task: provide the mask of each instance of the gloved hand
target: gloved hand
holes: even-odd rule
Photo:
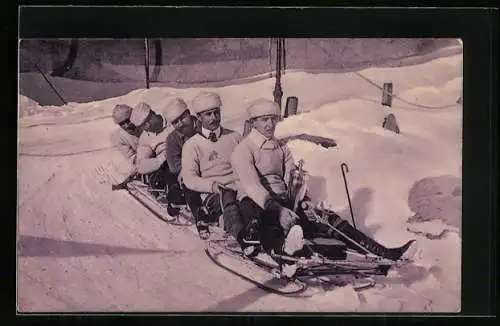
[[[157,153],[156,156],[158,160],[162,163],[166,161],[167,154],[166,143],[160,143],[154,150],[155,153]]]
[[[129,162],[131,166],[135,166],[136,162],[136,156],[135,154],[129,158]]]
[[[297,214],[291,210],[285,207],[281,207],[283,208],[280,211],[279,218],[280,224],[284,230],[285,234],[287,234],[291,227],[296,224],[296,223],[299,218]]]
[[[296,223],[299,218],[297,214],[291,210],[281,205],[275,200],[270,200],[265,206],[267,211],[268,210],[273,214],[277,214],[279,218],[280,224],[283,229],[284,233],[287,234],[291,227]]]
[[[166,152],[166,142],[162,142],[160,143],[154,148],[154,152],[158,153],[162,152]]]
[[[166,161],[167,157],[166,151],[162,151],[164,152],[161,152],[156,155],[156,159],[162,164]]]

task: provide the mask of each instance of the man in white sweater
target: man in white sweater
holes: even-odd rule
[[[164,194],[160,192],[159,200],[166,200],[166,193],[180,192],[175,190],[178,188],[177,177],[171,172],[167,162],[167,156],[166,139],[173,129],[167,122],[165,115],[173,107],[181,105],[188,106],[180,99],[177,98],[172,100],[158,113],[154,112],[149,105],[143,102],[139,103],[134,109],[129,120],[142,131],[137,149],[136,160],[136,166],[138,173],[148,176],[148,181],[150,186],[155,189],[162,190],[166,190]],[[169,196],[177,200],[169,200],[169,204],[181,205],[185,204],[184,199],[180,196]]]
[[[124,104],[119,104],[114,107],[112,114],[112,118],[114,123],[119,126],[111,135],[110,137],[112,144],[127,160],[131,166],[131,170],[135,173],[135,164],[136,154],[140,132],[130,121],[130,117],[134,108]]]
[[[202,198],[212,193],[218,194],[221,198],[225,231],[236,237],[242,226],[236,196],[236,190],[230,161],[233,150],[241,139],[241,135],[235,131],[221,127],[221,110],[222,102],[219,94],[207,92],[201,92],[192,101],[190,108],[191,112],[196,115],[201,123],[202,129],[186,141],[182,149],[181,166],[181,176],[186,189],[184,193],[187,202],[190,207],[195,218],[199,234],[202,239],[207,239],[209,235],[208,222],[210,217],[201,209]]]
[[[112,186],[113,191],[126,188],[126,184],[138,174],[135,166],[136,158],[136,153],[140,134],[140,130],[135,127],[130,121],[130,118],[133,108],[124,104],[119,104],[114,107],[112,115],[113,122],[119,126],[111,135],[110,138],[112,145],[122,154],[129,164],[129,172],[126,179],[120,183]]]
[[[258,99],[247,109],[252,126],[250,133],[245,137],[235,149],[232,155],[232,164],[238,188],[238,197],[245,227],[239,234],[240,243],[248,243],[248,246],[243,245],[245,253],[250,257],[258,253],[252,244],[260,240],[265,251],[292,255],[303,247],[304,241],[302,228],[296,224],[298,217],[289,207],[289,200],[287,194],[287,186],[289,175],[294,163],[291,153],[286,143],[275,138],[274,133],[280,114],[280,107],[270,100]],[[296,267],[284,264],[283,271],[285,275],[293,275]]]
[[[249,114],[253,128],[235,149],[232,155],[232,164],[238,187],[238,197],[244,225],[240,235],[241,242],[255,242],[260,239],[262,246],[267,252],[284,253],[288,255],[294,255],[302,249],[304,242],[304,236],[302,226],[309,226],[306,218],[298,218],[305,212],[297,210],[298,215],[290,209],[293,205],[292,198],[288,198],[288,188],[290,172],[294,165],[292,155],[286,143],[275,138],[274,134],[276,125],[279,120],[280,110],[279,106],[273,102],[261,99],[254,102],[248,109]],[[386,248],[351,226],[348,222],[333,213],[331,223],[344,234],[333,232],[328,228],[317,227],[311,232],[321,236],[338,238],[357,251],[360,245],[372,253],[389,259],[398,260],[414,242],[414,239],[397,248]],[[296,265],[284,263],[281,271],[287,276],[292,276],[296,269]],[[358,244],[353,244],[348,238],[353,239]],[[255,256],[255,251],[245,250]]]

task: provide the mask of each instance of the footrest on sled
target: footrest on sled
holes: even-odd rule
[[[188,226],[193,225],[192,218],[179,207],[171,206],[165,203],[158,202],[153,194],[149,192],[147,185],[139,181],[132,181],[127,184],[127,190],[130,194],[133,197],[140,203],[155,215],[155,216],[163,221],[173,225],[184,226]]]
[[[306,241],[306,245],[308,245],[312,250],[332,259],[337,259],[341,260],[345,259],[347,255],[346,251],[348,246],[343,242],[332,238],[321,238],[317,237]]]

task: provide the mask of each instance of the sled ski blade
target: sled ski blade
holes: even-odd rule
[[[301,268],[297,273],[297,275],[314,275],[318,276],[352,274],[377,275],[386,275],[388,270],[394,265],[388,264],[382,264],[378,262],[370,261],[353,261],[345,259],[343,260],[334,260],[318,255],[308,258],[299,258],[274,254],[274,256],[279,259],[284,259],[296,262]]]
[[[373,287],[376,285],[376,281],[372,278],[362,274],[348,273],[343,274],[325,275],[315,275],[313,276],[303,275],[296,277],[300,280],[310,285],[322,286],[323,287],[327,286],[340,287],[351,285],[355,291],[359,292]]]
[[[318,258],[299,259],[292,257],[287,257],[287,259],[296,261],[301,268],[298,269],[295,278],[311,286],[321,286],[325,289],[325,285],[330,286],[339,287],[351,285],[355,291],[359,291],[373,287],[376,283],[370,275],[386,275],[390,266],[380,266],[372,263],[363,265],[343,260],[332,260],[324,258],[318,260]],[[279,257],[285,257],[277,255]]]
[[[276,278],[272,273],[273,268],[269,267],[265,263],[257,264],[253,262],[248,258],[244,257],[236,241],[232,240],[208,240],[205,251],[207,255],[215,264],[266,291],[285,296],[292,296],[301,294],[307,289],[307,285],[299,280],[292,280],[290,281]]]
[[[181,210],[178,216],[173,216],[169,215],[167,209],[167,205],[158,202],[148,190],[148,186],[139,181],[132,181],[127,184],[127,190],[131,196],[137,200],[141,204],[151,212],[158,218],[167,223],[172,225],[183,226],[189,226],[194,224],[189,220],[193,219],[188,214]]]

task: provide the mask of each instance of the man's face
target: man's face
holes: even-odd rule
[[[215,108],[199,113],[201,114],[198,114],[200,120],[203,128],[204,128],[211,131],[215,130],[220,126],[221,118],[221,113],[220,108]]]
[[[180,117],[173,121],[172,120],[172,124],[177,131],[186,136],[191,136],[194,134],[195,130],[194,122],[192,117],[189,111],[187,109]]]
[[[150,114],[143,124],[141,125],[141,129],[144,131],[149,132],[153,132],[157,133],[162,131],[163,127],[163,123],[162,119],[159,115],[154,113],[150,113]]]
[[[128,133],[132,133],[136,131],[136,126],[131,123],[129,119],[127,119],[119,123],[119,126]]]
[[[253,120],[253,127],[256,129],[263,135],[267,138],[272,138],[274,135],[277,123],[279,119],[279,117],[275,115],[268,115],[264,116],[258,117]]]

